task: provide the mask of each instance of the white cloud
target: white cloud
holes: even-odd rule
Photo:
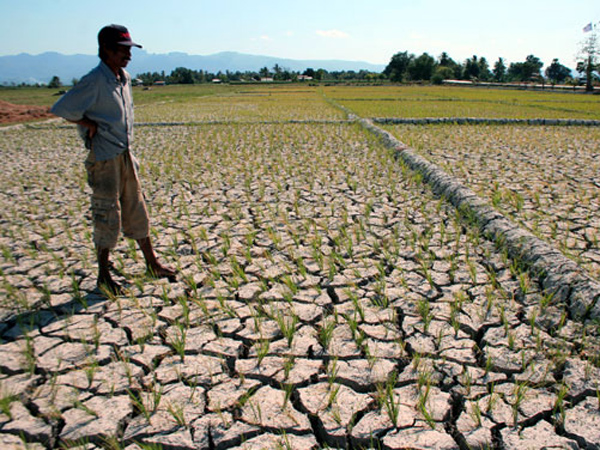
[[[334,29],[331,30],[318,30],[317,29],[316,34],[322,37],[337,39],[343,39],[351,37],[346,33],[342,31]]]
[[[267,35],[262,35],[259,37],[254,37],[250,38],[250,41],[254,42],[261,41],[271,41],[272,39]]]

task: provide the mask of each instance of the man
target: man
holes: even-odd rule
[[[119,25],[110,25],[101,29],[98,36],[100,64],[84,77],[51,108],[52,113],[76,124],[89,152],[85,163],[88,175],[88,183],[92,190],[91,200],[94,226],[94,236],[99,268],[97,284],[100,289],[116,295],[122,294],[122,287],[111,277],[109,253],[116,246],[121,230],[125,236],[136,240],[144,255],[149,272],[156,277],[174,278],[176,274],[174,270],[161,264],[157,259],[149,237],[149,219],[137,172],[137,161],[131,153],[133,133],[133,105],[130,75],[124,70],[131,59],[131,47],[140,45],[133,42],[127,29]]]

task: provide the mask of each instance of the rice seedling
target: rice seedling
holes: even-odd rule
[[[425,298],[422,298],[417,301],[417,309],[422,321],[425,333],[427,333],[433,316],[431,312],[429,299]]]
[[[75,399],[73,403],[73,407],[77,409],[79,409],[83,411],[87,414],[94,417],[99,417],[99,413],[85,405],[81,400],[77,399]]]
[[[2,394],[4,395],[0,395],[0,413],[6,415],[11,421],[13,417],[11,410],[11,404],[19,399],[16,395],[8,394]]]
[[[328,349],[331,342],[336,325],[337,325],[335,320],[331,318],[325,318],[322,323],[317,330],[317,340],[326,352],[327,348]]]
[[[185,413],[184,406],[181,404],[173,402],[169,402],[167,405],[167,411],[173,419],[177,424],[177,425],[182,427],[187,428],[188,426]]]
[[[377,400],[380,408],[385,410],[386,413],[393,426],[397,426],[398,422],[399,410],[401,399],[395,394],[394,390],[396,386],[398,375],[396,371],[392,371],[385,382],[379,383],[376,385],[377,393]]]
[[[254,348],[256,352],[257,360],[257,365],[260,365],[266,356],[268,355],[270,346],[270,340],[268,339],[261,339],[257,341],[256,341],[254,345]]]
[[[285,338],[288,346],[291,348],[294,337],[296,333],[296,329],[299,322],[298,316],[292,312],[288,317],[288,315],[284,315],[282,311],[278,310],[273,316],[279,327],[281,332]]]
[[[179,356],[181,361],[183,362],[185,358],[186,340],[188,329],[185,325],[177,320],[175,324],[174,332],[171,335],[169,342],[169,344],[175,351]]]

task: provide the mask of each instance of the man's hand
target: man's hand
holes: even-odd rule
[[[98,126],[96,122],[86,117],[83,118],[77,121],[70,121],[72,122],[79,125],[83,126],[88,129],[87,134],[90,139],[94,137],[97,132]]]
[[[79,121],[80,124],[88,129],[88,136],[91,140],[94,137],[97,132],[97,130],[98,126],[96,122],[85,117]]]

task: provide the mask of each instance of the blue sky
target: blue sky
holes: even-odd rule
[[[52,51],[68,54],[97,54],[96,36],[99,29],[110,22],[128,26],[134,40],[142,44],[148,53],[186,52],[190,54],[207,55],[225,50],[295,59],[338,59],[387,64],[394,53],[404,51],[418,55],[425,52],[437,57],[444,51],[459,63],[474,55],[487,58],[491,65],[501,56],[509,63],[523,61],[529,53],[537,56],[547,65],[556,57],[565,65],[573,67],[579,44],[585,36],[582,30],[588,22],[600,23],[600,0],[579,0],[572,4],[563,0],[508,0],[498,1],[470,0],[317,0],[173,0],[167,1],[143,0],[0,0],[0,55],[35,54]]]

